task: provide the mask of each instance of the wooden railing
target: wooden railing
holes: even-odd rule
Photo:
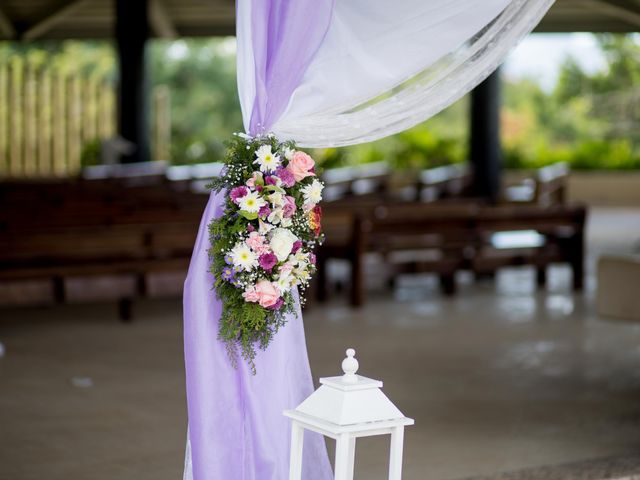
[[[116,86],[112,80],[100,76],[58,70],[54,68],[36,68],[19,57],[14,57],[7,62],[0,65],[0,179],[66,177],[75,175],[81,167],[83,151],[96,142],[114,135],[116,130]],[[166,86],[158,86],[151,92],[154,103],[152,125],[153,159],[169,160],[170,128],[169,92]]]

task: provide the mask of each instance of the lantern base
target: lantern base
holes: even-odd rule
[[[390,435],[391,439],[390,444],[389,480],[401,480],[404,431],[404,426],[414,425],[414,419],[404,417],[391,420],[375,421],[349,425],[340,425],[293,410],[287,410],[283,414],[292,419],[291,455],[289,480],[301,480],[303,442],[305,429],[319,433],[336,440],[335,475],[335,480],[353,480],[354,473],[356,438],[378,435]]]

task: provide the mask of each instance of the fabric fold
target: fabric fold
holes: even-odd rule
[[[185,361],[189,425],[184,480],[280,480],[288,477],[290,440],[290,422],[282,414],[283,410],[294,408],[313,392],[313,384],[308,361],[301,313],[299,307],[294,315],[290,315],[287,324],[279,331],[266,351],[259,351],[256,358],[257,374],[253,375],[245,362],[239,361],[237,368],[231,366],[224,343],[217,339],[218,322],[222,306],[212,290],[213,278],[209,272],[209,246],[208,223],[223,212],[224,194],[212,194],[202,218],[184,289],[184,329]],[[330,480],[332,475],[323,437],[310,433],[305,439],[303,467],[305,480]]]

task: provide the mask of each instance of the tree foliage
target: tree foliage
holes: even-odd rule
[[[574,168],[640,168],[640,42],[637,35],[608,35],[597,35],[598,44],[606,62],[606,68],[595,72],[585,71],[577,59],[568,56],[561,67],[555,88],[546,91],[533,79],[504,80],[503,91],[502,128],[505,165],[514,168],[532,168],[562,159],[571,163]],[[224,153],[223,143],[234,132],[243,130],[237,91],[235,60],[235,40],[231,38],[168,41],[152,40],[148,51],[151,85],[167,85],[171,93],[172,161],[176,163],[219,161]],[[385,160],[400,168],[421,168],[465,160],[467,156],[468,116],[468,99],[464,98],[428,121],[400,134],[372,143],[345,148],[316,151],[315,156],[327,167]],[[0,43],[0,63],[17,56],[37,67],[52,66],[63,71],[77,71],[117,81],[115,53],[111,43],[66,41],[35,43]]]

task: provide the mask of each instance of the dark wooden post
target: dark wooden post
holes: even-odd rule
[[[118,112],[118,133],[125,139],[135,144],[136,148],[134,154],[122,156],[121,162],[133,162],[148,161],[150,157],[149,139],[150,135],[149,122],[149,106],[145,47],[149,34],[148,0],[115,0],[116,24],[115,32],[118,54],[120,80],[119,85]]]
[[[500,85],[500,74],[498,69],[472,91],[471,98],[470,158],[474,172],[473,181],[473,190],[475,195],[485,198],[492,202],[497,201],[500,191],[501,163],[502,155],[500,137],[500,108],[501,104]]]

